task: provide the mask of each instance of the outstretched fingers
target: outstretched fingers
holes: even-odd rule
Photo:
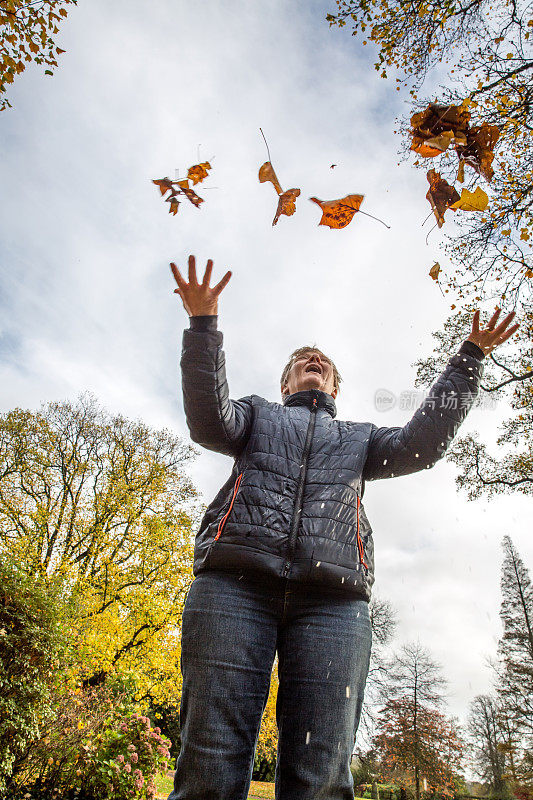
[[[213,289],[214,294],[216,295],[220,294],[225,287],[228,283],[232,275],[232,271],[228,271],[219,282]]]
[[[213,263],[212,259],[208,259],[204,275],[202,282],[202,287],[208,288],[210,283],[212,273]]]
[[[501,307],[496,307],[496,310],[487,324],[487,328],[491,329],[495,324],[501,311]]]
[[[504,332],[507,327],[509,323],[515,315],[515,312],[512,312],[506,316],[502,321],[498,327],[494,329],[494,333],[500,336]]]
[[[170,265],[175,280],[178,285],[179,289],[184,289],[187,285],[184,279],[175,263],[171,262]],[[180,290],[175,290],[176,292]]]
[[[195,257],[194,255],[190,255],[188,261],[188,272],[189,284],[198,284],[196,272]]]
[[[519,328],[520,324],[518,323],[514,325],[507,331],[507,333],[499,336],[501,344],[505,341]]]

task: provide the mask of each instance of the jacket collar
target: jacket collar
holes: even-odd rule
[[[334,418],[337,412],[335,402],[333,398],[330,394],[314,389],[297,392],[283,398],[283,406],[303,406],[312,407],[315,399],[317,407],[326,410]]]

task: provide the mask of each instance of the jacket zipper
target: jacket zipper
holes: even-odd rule
[[[309,421],[300,469],[300,475],[291,523],[286,560],[282,573],[282,577],[286,577],[290,569],[291,561],[301,516],[303,495],[307,470],[307,466],[310,449],[316,421],[317,399],[314,397]]]
[[[359,554],[359,558],[362,565],[368,573],[368,566],[364,559],[364,550],[362,540],[359,529],[359,516],[360,498],[358,494],[357,499],[357,543]]]
[[[234,489],[229,508],[225,515],[221,519],[219,523],[216,536],[214,537],[214,541],[218,540],[220,536],[231,511],[236,497],[239,489],[242,478],[244,473],[241,473],[237,478],[234,485]]]

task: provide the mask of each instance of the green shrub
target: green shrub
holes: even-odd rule
[[[9,793],[13,775],[35,740],[39,738],[43,722],[53,714],[52,691],[66,647],[66,641],[58,592],[37,577],[24,574],[0,552],[0,796]]]

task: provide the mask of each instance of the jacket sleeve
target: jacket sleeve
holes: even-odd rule
[[[192,440],[204,447],[228,455],[236,457],[245,445],[250,432],[252,419],[252,397],[246,397],[236,401],[230,399],[225,368],[225,357],[222,349],[223,335],[217,328],[217,316],[205,316],[191,317],[191,327],[184,331],[181,360],[182,382],[185,416]]]
[[[447,365],[410,421],[404,427],[379,427],[372,425],[369,441],[368,454],[363,473],[364,480],[373,480],[406,475],[431,467],[443,456],[469,411],[478,393],[484,369],[482,361],[484,354],[480,347],[471,342],[465,341],[457,353],[451,357]]]

